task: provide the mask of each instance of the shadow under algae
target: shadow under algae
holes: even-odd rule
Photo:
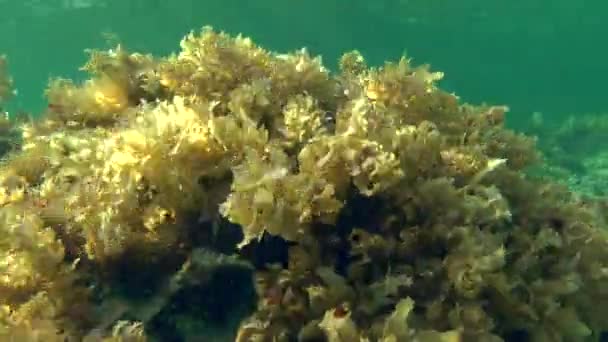
[[[128,52],[123,48],[92,52],[84,68],[91,78],[80,85],[68,80],[53,80],[47,89],[48,109],[39,120],[20,124],[21,144],[5,156],[0,172],[0,339],[18,341],[329,341],[584,341],[598,338],[607,325],[608,239],[596,212],[560,186],[526,177],[523,170],[539,161],[533,140],[503,128],[505,107],[471,106],[435,86],[442,75],[404,59],[369,68],[358,51],[344,54],[339,71],[331,73],[305,49],[282,55],[264,50],[243,36],[234,37],[207,28],[183,38],[179,54],[163,58]],[[217,331],[217,326],[234,327],[229,333]]]

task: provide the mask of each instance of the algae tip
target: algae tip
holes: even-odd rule
[[[486,167],[480,171],[473,177],[469,183],[465,188],[478,184],[485,176],[499,167],[506,164],[507,160],[506,158],[495,158],[487,161]]]

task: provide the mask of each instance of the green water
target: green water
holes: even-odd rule
[[[442,86],[454,91],[468,101],[507,104],[512,108],[511,122],[526,119],[529,113],[538,111],[555,116],[584,112],[601,112],[606,110],[603,79],[608,73],[608,52],[601,40],[608,34],[608,26],[604,25],[608,5],[605,1],[525,0],[500,1],[462,0],[317,0],[299,1],[255,0],[104,0],[0,0],[0,53],[8,54],[19,95],[10,106],[36,112],[45,106],[42,93],[49,77],[80,78],[77,69],[85,60],[84,48],[109,48],[108,42],[122,42],[128,49],[165,55],[178,49],[178,40],[188,31],[207,25],[233,33],[243,33],[269,49],[285,51],[307,46],[314,54],[322,54],[327,65],[334,65],[340,53],[357,47],[373,64],[397,58],[405,51],[419,63],[428,63],[447,74]]]

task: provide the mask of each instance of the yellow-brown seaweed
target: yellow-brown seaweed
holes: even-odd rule
[[[270,235],[290,245],[286,262],[281,266],[256,265],[258,307],[239,329],[237,341],[280,341],[324,337],[328,341],[498,341],[516,332],[540,341],[582,341],[607,329],[608,237],[593,212],[561,187],[527,178],[523,171],[538,160],[533,140],[503,128],[504,107],[479,107],[463,103],[435,85],[443,74],[412,65],[408,58],[369,69],[360,53],[347,53],[341,62],[342,70],[332,73],[305,50],[283,55],[266,51],[243,36],[234,37],[206,28],[199,34],[190,34],[181,42],[181,53],[163,59],[131,53],[120,47],[109,52],[93,52],[85,69],[92,77],[81,85],[67,80],[53,80],[48,90],[49,110],[41,119],[22,126],[22,145],[0,166],[0,340],[24,340],[36,335],[46,341],[106,337],[109,341],[144,340],[148,317],[139,322],[120,321],[121,312],[129,312],[130,300],[116,300],[111,279],[151,272],[165,284],[182,275],[200,241],[216,247],[228,221],[242,230],[242,240],[231,247],[245,259],[250,257],[246,250],[269,248],[259,241]],[[171,299],[160,291],[151,297],[167,304]]]

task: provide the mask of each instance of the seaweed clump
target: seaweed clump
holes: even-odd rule
[[[527,133],[535,135],[538,139],[538,145],[546,161],[535,172],[540,176],[549,177],[553,180],[564,184],[577,193],[592,200],[602,200],[608,193],[608,186],[605,175],[608,166],[606,150],[606,143],[608,136],[608,121],[605,114],[600,113],[590,114],[581,113],[569,116],[564,120],[557,122],[544,119],[542,113],[534,113],[531,120],[524,128]]]
[[[7,64],[5,56],[0,55],[0,104],[5,102],[9,100],[13,95],[12,84],[13,82],[9,75],[7,71]]]
[[[0,157],[7,153],[9,151],[17,144],[18,138],[18,133],[16,127],[16,123],[20,120],[10,119],[8,111],[4,110],[4,105],[14,96],[16,92],[13,88],[13,81],[7,70],[7,58],[0,54]]]
[[[0,170],[0,305],[0,335],[3,339],[144,341],[177,296],[210,280],[218,267],[251,264],[258,305],[235,333],[236,341],[495,341],[524,338],[536,341],[581,341],[598,336],[607,326],[605,289],[608,285],[608,240],[595,213],[559,186],[526,178],[523,170],[539,160],[532,140],[503,128],[505,107],[468,105],[435,85],[443,75],[405,59],[370,68],[358,51],[345,54],[335,75],[305,49],[284,55],[266,51],[242,36],[233,37],[207,28],[183,38],[179,54],[162,58],[128,52],[122,48],[93,52],[85,68],[92,77],[81,85],[65,79],[52,81],[47,92],[49,107],[42,119],[22,125],[22,146],[7,157]],[[196,263],[201,256],[216,258],[216,262]]]

